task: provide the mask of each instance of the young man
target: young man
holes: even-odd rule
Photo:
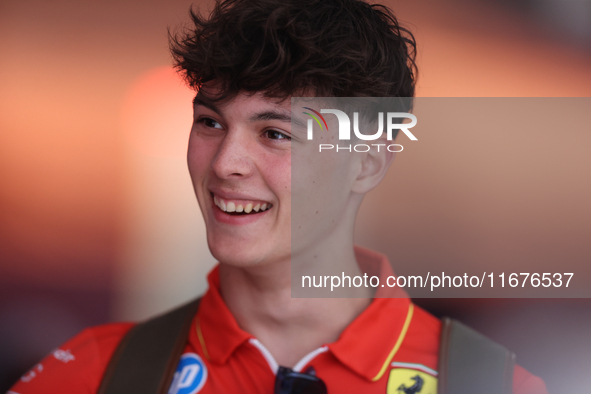
[[[353,298],[292,298],[292,262],[335,264],[349,275],[392,275],[391,267],[384,256],[352,245],[355,216],[364,194],[379,184],[394,156],[384,149],[350,156],[312,155],[300,127],[292,127],[291,97],[413,97],[416,76],[414,37],[399,24],[389,9],[355,0],[228,0],[219,2],[209,17],[193,14],[194,29],[170,41],[174,60],[196,93],[188,154],[189,171],[206,225],[209,248],[220,264],[209,274],[209,286],[193,319],[169,393],[251,393],[290,392],[289,383],[296,379],[312,380],[307,392],[411,393],[436,393],[440,321],[413,304],[400,289],[380,288],[374,295],[371,287],[365,287]],[[31,369],[11,390],[15,393],[97,393],[113,353],[133,324],[112,324],[85,330]],[[543,382],[518,366],[514,370],[513,393],[546,393]],[[297,218],[305,227],[293,226],[293,200],[313,205],[310,215]],[[292,158],[306,165],[293,172]]]

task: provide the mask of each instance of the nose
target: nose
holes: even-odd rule
[[[253,170],[253,164],[252,157],[249,153],[250,142],[247,135],[239,130],[230,130],[224,137],[219,147],[212,164],[213,171],[220,179],[238,179],[250,176]]]

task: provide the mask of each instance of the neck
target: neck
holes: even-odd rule
[[[348,298],[291,298],[291,290],[290,281],[276,282],[273,286],[260,277],[267,274],[220,264],[220,280],[222,297],[241,328],[253,335],[268,349],[280,365],[292,367],[307,354],[323,345],[336,341],[344,328],[370,304],[370,298]],[[270,270],[291,270],[288,266]]]
[[[238,267],[220,263],[220,281],[222,297],[241,328],[253,335],[270,351],[280,365],[292,367],[307,354],[324,345],[336,341],[341,333],[371,302],[371,293],[365,293],[363,298],[292,298],[291,276],[292,272],[292,263],[291,258],[275,263],[252,267]],[[354,254],[353,248],[326,248],[327,243],[323,243],[323,248],[313,247],[296,258],[311,261],[339,261],[339,271],[360,272]]]

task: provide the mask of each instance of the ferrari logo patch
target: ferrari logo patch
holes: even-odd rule
[[[437,394],[437,378],[425,372],[413,369],[401,368],[394,368],[390,370],[387,386],[387,394]]]

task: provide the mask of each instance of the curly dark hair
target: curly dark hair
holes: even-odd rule
[[[229,100],[240,92],[262,92],[268,97],[283,99],[293,95],[324,97],[413,97],[417,75],[416,58],[416,43],[411,32],[400,25],[390,9],[385,6],[356,0],[217,0],[213,10],[208,18],[191,9],[190,13],[194,26],[176,34],[169,34],[170,47],[175,66],[183,75],[189,86],[197,90],[210,81],[216,81],[220,90],[213,100]]]

